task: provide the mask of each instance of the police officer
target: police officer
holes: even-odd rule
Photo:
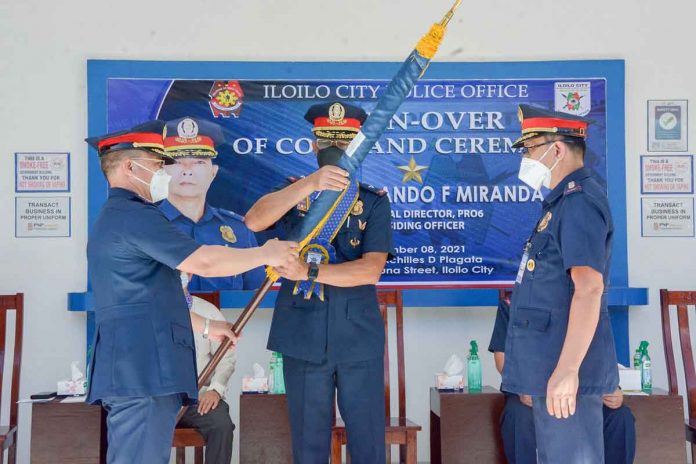
[[[521,148],[523,157],[518,177],[536,191],[544,186],[552,190],[544,197],[542,214],[525,247],[513,291],[505,351],[502,390],[532,397],[537,446],[541,463],[595,463],[604,461],[602,426],[602,395],[613,393],[618,387],[617,363],[606,298],[613,231],[613,224],[606,194],[591,172],[582,166],[589,121],[568,114],[548,111],[526,105],[519,105],[522,135],[512,146]]]
[[[169,177],[161,166],[171,160],[163,152],[162,121],[154,121],[128,130],[86,140],[98,151],[102,169],[109,183],[109,196],[92,227],[87,248],[90,282],[94,297],[96,326],[93,355],[90,365],[90,385],[87,400],[91,403],[101,403],[107,412],[108,443],[107,462],[111,464],[155,464],[168,462],[177,412],[182,405],[197,401],[197,393],[193,329],[212,339],[236,338],[229,323],[206,319],[189,313],[178,271],[208,276],[235,275],[263,264],[283,265],[297,258],[296,244],[271,240],[263,247],[243,250],[219,246],[200,245],[176,229],[153,203],[167,197]]]
[[[537,464],[537,458],[535,431],[531,397],[527,395],[519,395],[502,392],[505,396],[505,403],[500,423],[505,454],[508,462],[512,464]],[[635,419],[630,409],[623,404],[623,392],[618,388],[614,393],[603,396],[603,423],[605,464],[630,464],[634,461],[636,444]],[[488,350],[494,354],[496,367],[501,373],[505,360],[505,344],[509,319],[509,299],[501,299],[498,308],[493,332]]]
[[[383,192],[361,183],[357,200],[331,244],[335,251],[335,260],[326,264],[309,264],[300,260],[279,270],[284,278],[276,304],[267,348],[282,353],[291,424],[294,463],[327,463],[330,450],[330,436],[334,398],[337,391],[339,409],[347,427],[349,453],[354,464],[383,463],[385,459],[384,375],[383,367],[384,329],[377,302],[376,286],[392,248],[389,201]],[[338,102],[311,106],[304,118],[313,125],[314,147],[320,169],[305,178],[292,178],[283,190],[263,196],[246,214],[246,223],[253,230],[264,230],[278,222],[279,229],[290,230],[296,226],[311,206],[311,202],[322,190],[343,190],[348,184],[347,173],[334,166],[358,131],[367,115],[361,108]],[[309,299],[294,291],[300,280],[323,285],[323,301],[316,294]]]
[[[219,245],[240,248],[249,248],[258,246],[255,236],[245,225],[243,217],[233,212],[213,207],[206,203],[207,192],[220,167],[212,163],[218,154],[216,147],[225,141],[220,127],[208,121],[189,117],[183,117],[166,124],[164,143],[165,152],[174,159],[174,163],[164,168],[171,177],[168,197],[160,204],[160,208],[166,217],[180,230],[200,244]],[[255,289],[259,287],[265,276],[263,268],[259,267],[236,276],[226,277],[207,278],[195,275],[190,280],[188,290],[193,292],[202,291]]]

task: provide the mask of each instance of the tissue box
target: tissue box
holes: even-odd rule
[[[641,371],[638,369],[623,368],[619,368],[619,384],[622,390],[627,391],[641,391]]]
[[[85,380],[73,381],[75,380],[62,380],[57,383],[57,395],[86,395],[86,384]]]
[[[242,380],[242,392],[251,393],[268,393],[269,389],[268,381],[268,377],[258,377],[244,376]]]
[[[435,373],[435,379],[436,387],[440,390],[460,390],[464,388],[464,382],[463,375],[448,375],[444,373]]]

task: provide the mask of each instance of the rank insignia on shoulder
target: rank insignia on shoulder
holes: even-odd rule
[[[546,229],[549,223],[552,218],[552,214],[549,210],[542,218],[537,226],[536,230],[537,232],[541,232]]]
[[[564,196],[567,195],[577,192],[581,192],[583,189],[582,190],[582,185],[577,184],[575,181],[569,181],[564,191]]]
[[[533,272],[535,268],[535,262],[533,259],[529,259],[526,266],[528,271]]]
[[[352,238],[350,241],[350,243],[353,248],[357,247],[360,243],[360,240],[356,238]]]
[[[359,219],[358,221],[359,229],[359,230],[363,231],[365,230],[367,225],[367,221],[363,221]]]
[[[237,242],[237,238],[233,230],[230,226],[224,225],[220,227],[219,231],[220,230],[222,238],[226,241],[230,243],[235,243]]]
[[[358,199],[353,208],[351,212],[351,215],[355,215],[356,216],[362,214],[364,210],[364,205],[362,200]]]

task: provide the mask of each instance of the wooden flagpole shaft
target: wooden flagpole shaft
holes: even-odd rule
[[[273,285],[274,281],[267,276],[261,286],[255,293],[252,298],[233,325],[232,330],[238,335],[250,319],[253,314],[258,307],[265,296]],[[215,352],[210,360],[199,376],[197,385],[199,390],[208,382],[223,357],[230,348],[232,344],[231,339],[226,339]],[[177,416],[177,424],[185,413],[188,407],[184,405]]]

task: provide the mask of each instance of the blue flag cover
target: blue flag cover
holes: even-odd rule
[[[349,173],[352,185],[357,184],[356,175],[357,171],[374,144],[379,139],[397,110],[417,81],[424,73],[442,41],[446,27],[462,1],[457,0],[440,23],[433,24],[427,34],[423,36],[390,83],[386,91],[363,125],[361,130],[353,140],[337,165]],[[331,229],[338,231],[351,208],[338,207],[348,204],[343,198],[349,198],[348,193],[353,187],[340,192],[332,191],[324,191],[313,203],[307,214],[296,229],[292,230],[288,236],[288,240],[299,242],[303,254],[308,253],[305,249],[311,242],[331,222]],[[267,270],[268,277],[274,281],[280,277],[270,266]],[[310,288],[304,288],[306,295],[311,296]]]

